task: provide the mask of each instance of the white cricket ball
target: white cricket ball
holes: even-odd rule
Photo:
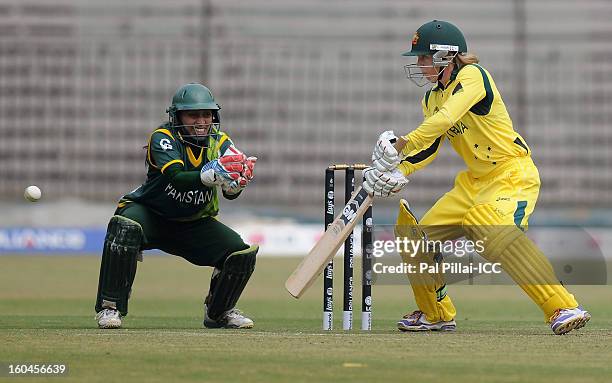
[[[31,185],[26,188],[24,192],[24,198],[27,200],[31,202],[35,202],[39,200],[41,198],[42,194],[41,189],[35,185]]]

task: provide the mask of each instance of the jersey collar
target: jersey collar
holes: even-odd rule
[[[438,90],[439,89],[444,90],[446,89],[453,83],[457,76],[459,71],[459,68],[455,67],[451,73],[451,75],[449,81],[445,87],[439,80],[437,85],[434,89],[434,91]]]

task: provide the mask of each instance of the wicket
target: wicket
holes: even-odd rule
[[[372,322],[372,313],[371,309],[372,299],[371,295],[372,275],[371,266],[373,229],[372,208],[371,205],[363,216],[362,233],[362,303],[361,330],[371,330]],[[326,230],[335,218],[335,171],[345,171],[345,203],[349,201],[355,187],[355,170],[363,170],[368,166],[363,164],[339,164],[329,166],[325,172],[325,192],[324,221]],[[353,326],[353,285],[354,247],[354,236],[352,232],[344,243],[343,308],[343,330],[351,330]],[[333,330],[333,266],[333,260],[324,268],[323,297],[323,330]]]

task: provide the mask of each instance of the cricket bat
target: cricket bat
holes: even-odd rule
[[[361,186],[356,191],[343,209],[341,213],[332,223],[321,238],[310,251],[286,281],[285,286],[289,293],[296,298],[300,298],[306,290],[310,287],[337,252],[357,223],[364,214],[373,201],[373,196],[368,194]],[[399,137],[394,144],[395,149],[400,153],[407,142],[403,137]]]
[[[368,207],[372,204],[373,196],[369,194],[360,186],[353,195],[348,203],[344,207],[340,215],[335,219],[321,238],[310,251],[286,281],[285,286],[289,293],[296,298],[300,298],[306,290],[310,287],[339,249],[359,220],[365,213]]]

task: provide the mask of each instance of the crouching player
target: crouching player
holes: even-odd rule
[[[475,242],[482,241],[484,245],[483,257],[491,262],[499,262],[503,268],[541,310],[554,333],[561,334],[583,327],[591,317],[558,280],[549,261],[524,233],[536,203],[540,186],[539,174],[525,140],[515,131],[503,101],[490,73],[478,64],[478,58],[468,52],[465,38],[458,28],[447,22],[434,20],[421,26],[413,36],[411,50],[403,55],[416,57],[416,63],[405,66],[408,77],[420,86],[430,83],[434,86],[425,93],[422,102],[424,120],[418,128],[399,139],[399,144],[391,144],[395,139],[393,132],[385,132],[380,136],[373,154],[374,167],[366,171],[365,189],[377,196],[387,196],[398,192],[406,182],[405,176],[424,167],[434,159],[444,141],[448,140],[465,162],[467,169],[456,176],[454,188],[439,199],[421,220],[420,233],[415,238],[415,220],[405,200],[401,200],[395,235],[401,238],[417,239],[425,235],[432,241],[453,240],[464,236]],[[403,331],[454,330],[456,311],[441,274],[409,274],[409,278],[418,309],[400,320],[397,327]],[[415,258],[402,253],[405,262],[423,261],[433,263],[434,254],[418,254]]]
[[[100,328],[119,328],[128,312],[128,302],[137,267],[137,262],[142,250],[157,249],[179,256],[198,266],[209,266],[214,268],[207,297],[204,302],[204,326],[210,328],[252,328],[255,323],[234,307],[254,270],[258,247],[246,245],[238,234],[215,218],[218,212],[217,190],[220,189],[225,198],[232,200],[238,197],[252,179],[256,158],[246,156],[235,147],[227,135],[220,130],[219,107],[208,88],[200,84],[183,85],[177,90],[168,109],[169,121],[151,133],[147,148],[146,161],[148,170],[145,182],[140,187],[121,198],[107,229],[102,256],[96,305],[96,320]]]

